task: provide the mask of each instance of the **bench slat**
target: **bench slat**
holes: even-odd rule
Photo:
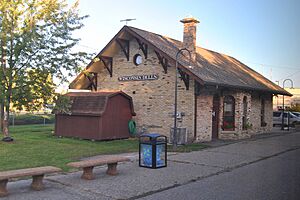
[[[107,164],[111,164],[115,163],[120,162],[130,161],[130,159],[126,157],[108,156],[106,157],[96,159],[86,160],[85,160],[77,162],[73,162],[66,164],[69,166],[79,168],[83,168],[87,167],[103,165]]]
[[[46,174],[51,173],[60,172],[61,170],[61,169],[56,167],[50,166],[47,166],[43,167],[29,168],[25,169],[13,170],[0,172],[0,180],[4,180],[6,179],[22,177],[29,176],[34,176]]]

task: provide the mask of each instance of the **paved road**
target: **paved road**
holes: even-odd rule
[[[225,171],[219,174],[192,182],[144,197],[143,200],[151,200],[164,199],[181,200],[185,199],[192,200],[206,200],[211,199],[218,200],[216,199],[225,200],[269,200],[300,200],[300,150],[298,149],[284,152],[274,156],[251,163],[241,167],[234,168],[228,171]]]
[[[283,199],[296,200],[300,199],[300,133],[290,133],[288,134],[272,134],[274,137],[264,137],[256,139],[242,141],[227,145],[206,149],[202,151],[172,155],[168,159],[168,167],[155,170],[142,168],[138,167],[138,163],[135,156],[130,155],[132,162],[123,163],[118,166],[120,174],[117,176],[109,176],[105,174],[105,167],[99,167],[95,168],[96,180],[86,181],[80,179],[81,172],[54,175],[46,177],[45,181],[46,187],[44,191],[33,191],[29,189],[30,180],[22,180],[8,183],[9,196],[1,199],[17,200],[46,199],[74,200],[85,199],[173,199],[243,199]]]

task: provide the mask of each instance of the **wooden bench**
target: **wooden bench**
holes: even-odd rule
[[[31,176],[32,176],[32,181],[31,188],[34,190],[41,190],[44,188],[43,179],[44,175],[47,174],[59,172],[61,171],[61,169],[56,167],[48,166],[44,166],[46,167],[40,167],[23,169],[7,171],[4,171],[0,172],[0,197],[2,197],[8,195],[8,192],[6,187],[9,179],[22,177]]]
[[[118,174],[117,170],[117,166],[118,162],[125,162],[130,160],[129,158],[121,156],[106,156],[102,158],[101,158],[86,160],[84,160],[82,161],[69,163],[66,165],[77,168],[81,168],[83,169],[83,173],[81,177],[83,179],[90,180],[94,179],[93,168],[96,166],[104,165],[107,164],[108,166],[106,173],[109,175],[116,175]]]

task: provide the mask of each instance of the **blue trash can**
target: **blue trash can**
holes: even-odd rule
[[[158,168],[166,167],[167,165],[167,137],[156,133],[153,133],[149,134],[144,134],[140,136],[139,143],[139,166],[142,167],[155,169]]]

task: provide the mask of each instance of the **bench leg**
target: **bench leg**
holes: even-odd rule
[[[3,197],[8,195],[8,192],[6,187],[7,185],[8,179],[4,179],[6,180],[0,180],[0,197]]]
[[[117,169],[117,163],[110,163],[112,164],[108,164],[108,168],[106,172],[108,175],[117,175],[118,174]]]
[[[33,190],[40,190],[44,189],[43,179],[44,175],[36,175],[38,176],[33,176],[31,187]]]
[[[83,179],[89,180],[93,180],[94,179],[93,168],[95,167],[87,167],[83,168],[83,173],[81,177]]]

